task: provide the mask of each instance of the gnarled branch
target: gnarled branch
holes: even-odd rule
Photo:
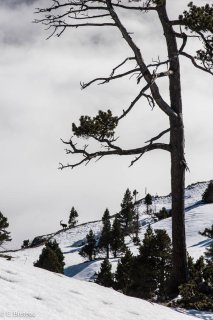
[[[87,148],[80,149],[75,146],[77,145],[73,143],[72,138],[67,142],[62,140],[63,143],[70,146],[71,149],[66,149],[66,153],[69,154],[79,154],[83,156],[83,159],[73,164],[62,165],[64,164],[60,163],[59,169],[70,168],[74,169],[72,168],[79,166],[84,163],[84,164],[88,164],[92,159],[97,159],[110,155],[135,155],[139,154],[138,160],[140,157],[147,152],[158,149],[163,150],[170,152],[171,150],[170,145],[168,144],[162,143],[158,143],[150,144],[150,145],[138,148],[130,149],[123,149],[119,147],[116,149],[111,149],[106,151],[100,150],[91,153],[86,150]],[[136,160],[133,160],[133,164]]]

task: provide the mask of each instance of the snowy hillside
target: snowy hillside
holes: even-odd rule
[[[113,290],[93,284],[73,279],[41,269],[26,265],[21,264],[13,259],[10,262],[0,257],[0,276],[1,292],[0,297],[1,301],[0,310],[0,315],[3,319],[10,318],[35,318],[41,320],[68,320],[72,319],[77,320],[83,320],[87,319],[92,320],[133,320],[137,319],[144,320],[194,320],[200,318],[205,320],[209,320],[213,319],[212,314],[207,312],[201,312],[191,311],[196,317],[187,315],[163,306],[155,304],[139,299],[128,297]]]
[[[0,317],[12,317],[12,313],[27,313],[40,320],[45,319],[66,319],[83,320],[88,319],[101,320],[131,320],[135,319],[146,320],[169,320],[173,319],[186,320],[200,318],[206,320],[213,320],[213,313],[192,311],[177,311],[141,300],[125,296],[111,289],[105,288],[92,283],[95,272],[99,270],[102,259],[89,262],[82,258],[78,253],[88,232],[91,228],[98,237],[102,226],[101,220],[80,225],[66,231],[60,230],[54,234],[43,236],[56,239],[65,255],[65,276],[52,273],[32,266],[38,258],[43,246],[19,250],[8,253],[13,257],[10,262],[0,257],[0,281],[2,290],[0,312]],[[209,183],[205,182],[195,184],[186,188],[186,231],[188,252],[197,259],[204,252],[210,241],[198,233],[213,224],[213,204],[204,205],[201,201],[201,196]],[[146,208],[141,199],[138,206],[141,228],[139,233],[142,240],[148,223],[152,223],[154,229],[165,228],[171,236],[171,218],[156,222],[149,216],[145,214]],[[153,204],[153,211],[157,211],[163,207],[170,208],[172,203],[169,195],[165,197],[156,197]],[[137,254],[138,249],[132,242],[130,238],[126,236],[126,243],[133,253]],[[118,260],[111,256],[110,261],[115,271]],[[193,315],[189,317],[186,313]],[[80,281],[85,280],[91,282]]]
[[[203,231],[206,227],[210,227],[213,222],[213,204],[208,204],[204,205],[201,201],[202,195],[208,184],[208,182],[202,182],[190,186],[186,188],[185,196],[186,198],[186,226],[187,248],[190,255],[197,259],[203,253],[210,242],[210,240],[198,234],[198,232]],[[64,231],[57,232],[55,235],[51,235],[60,245],[65,257],[65,274],[68,276],[87,281],[92,280],[95,272],[99,270],[102,260],[98,260],[90,262],[85,261],[78,253],[81,247],[81,245],[90,229],[98,236],[100,232],[102,223],[99,221],[76,226],[78,227]],[[151,222],[154,229],[166,229],[171,237],[171,218],[165,219],[154,223],[152,218],[144,213],[146,209],[141,199],[138,209],[140,214],[140,225],[141,223],[140,238],[142,239],[147,227],[147,223]],[[31,265],[37,260],[42,249],[42,246],[34,248],[30,248],[13,252],[13,256],[22,263]],[[167,208],[171,208],[171,199],[169,195],[164,197],[156,197],[153,203],[153,210],[159,211],[163,206]],[[126,241],[128,246],[134,254],[137,254],[138,249],[127,236]],[[117,259],[111,258],[110,260],[115,270],[117,263]]]

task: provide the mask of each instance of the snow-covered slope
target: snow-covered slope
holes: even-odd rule
[[[213,223],[213,204],[208,204],[204,205],[201,201],[202,195],[208,184],[208,182],[200,182],[186,188],[185,196],[186,200],[186,227],[187,247],[189,254],[193,256],[196,259],[204,253],[206,246],[210,245],[210,240],[198,234],[198,232],[203,231],[206,227],[210,227]],[[87,223],[65,231],[58,232],[54,235],[52,235],[60,245],[65,257],[65,274],[71,277],[83,280],[92,280],[95,272],[99,270],[102,260],[98,260],[90,262],[86,262],[78,253],[81,247],[81,245],[90,229],[92,229],[97,236],[100,234],[101,226],[101,221],[96,221],[98,222]],[[147,227],[147,223],[151,222],[154,229],[166,229],[171,237],[171,218],[170,218],[153,223],[153,219],[145,214],[146,208],[141,199],[138,208],[140,215],[140,221],[141,225],[140,238],[142,239]],[[42,249],[42,245],[38,247],[26,249],[15,252],[13,252],[13,256],[22,263],[31,265],[37,260]],[[169,195],[164,197],[156,197],[153,203],[153,210],[159,211],[163,206],[169,209],[171,206],[171,198]],[[128,246],[134,254],[137,254],[138,250],[129,237],[127,237],[126,242]],[[117,259],[110,258],[114,269],[116,269]]]
[[[186,320],[200,318],[206,320],[213,320],[213,313],[190,311],[177,311],[141,300],[125,296],[111,289],[104,288],[93,283],[78,280],[92,281],[95,272],[99,270],[102,259],[90,262],[85,261],[78,253],[88,232],[91,228],[98,237],[101,230],[101,220],[77,226],[72,229],[62,230],[48,236],[57,240],[65,256],[65,273],[68,277],[33,267],[33,262],[37,260],[43,246],[15,251],[10,253],[14,257],[10,262],[0,257],[0,283],[1,287],[0,296],[0,317],[5,318],[22,317],[35,317],[40,320],[47,319],[66,319],[83,320],[87,319],[94,320],[104,319],[129,320],[137,319],[144,320],[169,320],[173,319]],[[193,185],[186,188],[186,231],[188,252],[197,259],[204,252],[210,241],[198,233],[213,224],[213,204],[204,205],[201,201],[201,197],[208,183],[204,182]],[[138,208],[141,226],[140,236],[142,240],[148,223],[152,223],[154,229],[164,228],[171,236],[171,218],[156,222],[145,214],[146,208],[141,199]],[[157,211],[163,207],[170,208],[172,203],[169,195],[165,197],[156,197],[153,204],[153,210]],[[133,253],[137,254],[138,248],[132,244],[131,238],[127,237],[126,243]],[[110,258],[114,270],[117,264],[117,259]],[[193,315],[193,317],[186,315],[186,313]]]
[[[197,318],[179,312],[166,307],[155,304],[139,299],[128,297],[113,290],[90,283],[73,279],[41,269],[26,265],[21,264],[17,261],[10,261],[0,258],[0,287],[1,285],[0,298],[1,302],[0,307],[0,317],[4,319],[9,318],[33,318],[41,320],[68,320],[72,319],[77,320],[133,320],[137,319],[144,320],[192,320]],[[197,312],[198,317],[204,319],[209,320],[213,319],[212,314],[208,313],[201,313]]]

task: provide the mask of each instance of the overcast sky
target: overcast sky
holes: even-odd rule
[[[112,213],[118,212],[123,195],[127,187],[138,190],[140,197],[144,197],[145,187],[152,194],[164,195],[170,193],[170,169],[169,154],[163,151],[154,151],[146,155],[132,167],[128,168],[132,158],[108,158],[84,167],[79,167],[74,170],[58,170],[58,162],[71,163],[76,160],[66,156],[60,138],[69,139],[71,135],[71,124],[78,121],[81,114],[95,115],[99,109],[112,109],[115,115],[119,115],[129,104],[140,89],[136,84],[134,78],[104,86],[94,86],[82,91],[79,85],[80,81],[88,81],[94,77],[109,75],[113,67],[131,54],[117,31],[104,28],[100,30],[96,28],[69,30],[60,38],[54,37],[47,41],[48,33],[42,25],[32,24],[35,8],[51,1],[9,0],[0,0],[0,85],[1,89],[0,100],[0,148],[1,152],[0,163],[0,209],[4,215],[8,217],[13,240],[12,247],[20,245],[23,239],[31,238],[36,235],[56,231],[59,227],[59,221],[67,222],[71,207],[75,206],[79,214],[79,221],[83,222],[100,218],[107,206]],[[212,147],[213,135],[212,124],[213,78],[195,69],[182,59],[182,76],[184,117],[186,136],[186,157],[190,170],[186,175],[186,184],[212,179],[213,151]],[[168,127],[168,119],[156,107],[152,112],[145,101],[140,101],[128,119],[123,120],[118,130],[121,146],[133,147],[142,146],[144,142]],[[125,14],[122,18],[140,47],[146,61],[151,63],[152,59],[166,59],[166,54],[161,29],[153,14],[130,15]],[[169,14],[175,19],[184,8],[187,1],[182,0],[173,8],[174,1],[169,0]],[[168,98],[167,80],[162,78],[160,86],[164,96]],[[195,49],[193,43],[189,50]],[[195,3],[206,3],[200,0]]]

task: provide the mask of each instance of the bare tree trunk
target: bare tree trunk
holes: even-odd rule
[[[170,140],[172,148],[171,153],[171,180],[172,202],[172,232],[173,254],[173,268],[172,291],[175,292],[177,291],[179,285],[187,281],[187,260],[186,251],[185,228],[185,219],[184,215],[185,207],[184,199],[185,177],[184,150],[184,131],[181,118],[179,121],[171,121],[171,129]]]
[[[166,0],[163,5],[158,10],[159,17],[161,21],[167,43],[168,55],[170,62],[170,69],[172,73],[169,78],[169,86],[171,107],[177,115],[177,117],[170,117],[170,135],[171,157],[171,184],[172,206],[172,232],[173,254],[173,276],[171,288],[174,293],[178,291],[178,286],[187,281],[187,260],[186,249],[185,226],[185,221],[184,217],[185,209],[184,197],[185,187],[185,172],[186,166],[184,152],[184,129],[182,115],[182,109],[181,86],[180,76],[179,53],[176,40],[175,33],[168,18],[166,10]]]

